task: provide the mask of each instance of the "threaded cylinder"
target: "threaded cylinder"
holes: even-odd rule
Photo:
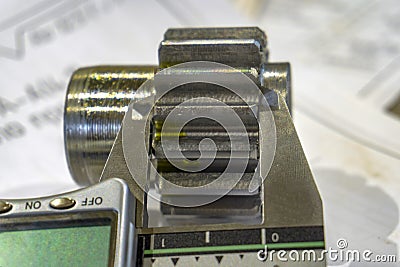
[[[153,66],[100,66],[79,69],[73,74],[68,87],[66,98],[64,116],[64,139],[66,156],[70,172],[76,182],[81,185],[89,185],[98,182],[114,141],[118,133],[123,118],[128,106],[136,91],[142,83],[153,77],[157,67]]]

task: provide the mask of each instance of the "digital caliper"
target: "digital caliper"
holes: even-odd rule
[[[159,66],[101,66],[78,69],[73,75],[68,88],[64,117],[66,153],[71,173],[77,183],[87,187],[77,191],[43,198],[0,201],[0,267],[49,266],[280,266],[326,266],[325,259],[317,256],[325,247],[321,199],[294,127],[290,112],[290,67],[288,63],[269,63],[266,35],[257,27],[239,28],[197,28],[169,29],[159,46]],[[316,260],[284,260],[280,255],[286,252],[297,256],[304,251],[317,254]],[[281,252],[274,257],[267,252]]]

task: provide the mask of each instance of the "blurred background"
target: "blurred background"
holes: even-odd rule
[[[184,1],[164,0],[131,1],[125,0],[66,0],[10,1],[0,0],[0,198],[31,197],[57,193],[77,188],[69,174],[64,155],[62,121],[65,92],[72,71],[82,66],[106,64],[156,64],[158,46],[166,29],[172,27],[211,26],[257,26],[266,31],[269,39],[270,61],[292,63],[293,113],[295,125],[324,202],[328,246],[335,248],[338,238],[346,238],[350,249],[370,249],[376,254],[398,254],[399,233],[400,172],[400,6],[396,0],[323,0],[276,0],[272,1],[250,0],[188,0]],[[331,262],[332,266],[350,264]],[[366,266],[364,262],[349,266]],[[400,266],[387,263],[381,266]]]

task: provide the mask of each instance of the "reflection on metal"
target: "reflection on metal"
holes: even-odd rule
[[[72,175],[77,182],[82,185],[88,185],[99,181],[100,175],[105,164],[113,143],[119,130],[124,115],[130,102],[135,94],[136,89],[146,80],[152,78],[156,70],[156,66],[100,66],[98,67],[82,68],[75,72],[72,77],[69,85],[66,99],[65,110],[64,127],[66,152],[70,170]]]
[[[149,266],[166,258],[187,255],[202,255],[205,245],[198,244],[202,249],[196,249],[196,244],[186,242],[185,237],[194,240],[208,231],[216,248],[221,248],[223,243],[231,245],[233,250],[226,250],[222,254],[235,252],[234,246],[255,252],[279,232],[283,239],[275,240],[284,250],[300,244],[302,248],[322,249],[324,245],[322,203],[312,175],[294,127],[290,112],[291,105],[290,68],[289,63],[268,63],[267,36],[258,28],[247,28],[171,29],[166,32],[159,48],[159,65],[161,69],[180,63],[195,61],[213,61],[235,67],[253,80],[268,101],[276,127],[276,152],[268,175],[258,191],[254,195],[242,194],[225,196],[213,203],[197,207],[187,208],[161,204],[160,212],[167,220],[159,228],[148,224],[147,196],[132,177],[125,158],[120,125],[130,100],[137,97],[134,93],[138,87],[158,71],[157,67],[131,66],[109,66],[80,69],[72,77],[68,91],[65,113],[65,141],[71,173],[79,184],[91,184],[97,181],[115,177],[126,180],[138,203],[136,216],[139,238],[137,266]],[[254,164],[258,162],[262,153],[268,153],[258,145],[261,138],[259,125],[263,126],[263,118],[257,125],[256,118],[249,116],[249,107],[244,106],[232,95],[217,86],[194,83],[192,87],[181,86],[164,97],[156,104],[151,122],[154,127],[146,136],[147,140],[137,140],[147,144],[156,168],[171,181],[187,186],[206,184],[225,167],[230,150],[226,133],[216,122],[201,119],[187,124],[179,133],[168,133],[181,138],[181,146],[188,158],[195,159],[198,155],[198,144],[205,137],[213,139],[217,147],[217,155],[214,162],[205,170],[194,174],[180,171],[169,163],[160,144],[161,130],[165,118],[175,106],[190,98],[206,96],[213,97],[233,107],[246,126],[250,143],[249,164],[238,188],[242,185],[246,188],[246,174],[254,172]],[[316,263],[286,263],[286,266],[325,266],[325,261]],[[255,257],[246,259],[246,266],[266,266]],[[172,247],[164,248],[165,244],[173,244]],[[191,110],[195,112],[198,107],[193,106]],[[250,244],[244,242],[243,236]],[[167,243],[165,238],[171,238]]]

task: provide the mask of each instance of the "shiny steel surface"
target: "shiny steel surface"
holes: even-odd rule
[[[63,197],[61,198],[57,198],[53,200],[49,203],[50,207],[54,208],[55,209],[68,209],[73,207],[74,205],[75,207],[76,202],[75,200],[67,197]]]
[[[64,135],[66,154],[70,171],[74,179],[81,185],[86,185],[93,184],[98,182],[112,146],[120,128],[120,125],[128,105],[132,99],[137,88],[146,80],[153,77],[156,67],[154,66],[99,66],[79,69],[73,75],[69,84],[66,99],[64,118]]]
[[[12,205],[10,203],[3,201],[0,200],[0,214],[3,213],[5,213],[11,210],[12,209]]]
[[[238,68],[247,67],[259,69],[261,63],[266,62],[268,57],[267,38],[264,32],[256,27],[241,27],[239,28],[191,28],[169,29],[164,35],[164,39],[161,43],[159,50],[159,61],[161,67],[168,67],[179,63],[191,61],[211,61],[226,64]]]
[[[277,149],[274,162],[265,184],[267,184],[260,196],[264,196],[263,214],[274,214],[263,219],[270,225],[316,225],[322,218],[319,197],[313,179],[293,125],[290,113],[290,67],[288,63],[267,63],[266,37],[258,28],[236,28],[220,29],[174,29],[167,31],[159,50],[161,66],[194,60],[205,60],[212,58],[222,63],[235,66],[257,82],[261,90],[267,98],[272,109],[277,129]],[[83,184],[97,182],[118,131],[127,105],[134,95],[134,91],[147,79],[153,77],[156,67],[126,67],[106,66],[78,70],[71,79],[66,103],[65,122],[67,155],[71,170],[76,180]],[[182,147],[187,156],[196,157],[196,148],[199,140],[204,137],[216,138],[218,151],[217,158],[207,171],[195,174],[178,172],[169,165],[159,144],[157,126],[153,134],[151,146],[160,171],[172,181],[187,186],[204,184],[213,179],[225,165],[224,160],[230,150],[224,131],[212,122],[198,121],[185,126]],[[101,179],[119,177],[127,180],[133,193],[140,203],[144,203],[144,195],[132,178],[126,165],[122,150],[121,136],[118,136]],[[257,145],[257,140],[264,137],[258,135],[258,130],[248,113],[248,109],[241,105],[241,101],[216,88],[212,88],[213,96],[232,106],[245,122],[251,141],[250,161],[256,162],[262,152]],[[156,105],[154,113],[154,125],[162,124],[163,118],[169,113],[171,108],[185,100],[202,95],[201,85],[198,91],[183,87],[171,94],[166,96]],[[236,55],[230,58],[219,49],[229,43],[242,44],[245,50],[249,43],[256,44],[245,53],[241,50],[228,50]],[[238,183],[237,188],[246,188],[247,175]],[[252,162],[247,170],[250,174],[253,170]],[[172,212],[178,213],[180,208],[174,207]],[[281,207],[288,207],[282,214]],[[256,54],[253,50],[254,46],[259,50]],[[287,190],[297,193],[286,194]],[[215,46],[209,45],[214,41]],[[257,62],[252,61],[257,58]]]
[[[76,181],[82,184],[89,184],[98,181],[101,173],[101,181],[117,177],[125,180],[137,201],[136,218],[136,225],[138,234],[169,234],[198,231],[218,231],[248,229],[284,229],[308,227],[323,227],[323,213],[321,200],[309,166],[296,132],[290,112],[291,108],[290,65],[286,63],[268,63],[267,37],[259,28],[252,27],[243,28],[221,28],[171,29],[166,32],[159,48],[159,68],[169,67],[179,63],[195,61],[214,61],[235,67],[254,81],[268,101],[276,128],[276,148],[271,168],[264,182],[254,195],[226,195],[217,201],[198,207],[182,207],[160,203],[161,213],[173,217],[172,223],[158,227],[147,227],[147,195],[133,178],[124,154],[123,129],[119,131],[122,118],[135,91],[145,80],[153,77],[157,67],[119,67],[113,66],[97,67],[78,70],[71,79],[67,96],[65,116],[65,138],[67,154],[71,171]],[[220,126],[206,120],[191,121],[178,134],[182,138],[181,147],[187,158],[196,158],[198,144],[204,137],[215,138],[217,145],[216,159],[207,170],[195,173],[181,172],[170,165],[164,153],[169,147],[160,147],[160,130],[165,118],[177,104],[188,99],[209,94],[232,107],[245,124],[251,145],[247,155],[250,161],[245,173],[235,189],[239,191],[248,188],[248,176],[254,172],[254,165],[267,150],[260,145],[268,138],[259,133],[268,129],[266,111],[258,113],[259,124],[254,123],[254,117],[249,116],[249,108],[242,104],[240,100],[213,86],[197,90],[182,86],[156,103],[152,119],[154,129],[145,138],[158,169],[169,181],[189,187],[206,184],[219,174],[224,167],[230,149],[226,134]],[[260,219],[246,224],[239,221],[226,220],[207,224],[208,218],[251,217],[255,214],[260,214]],[[199,107],[194,105],[188,107],[191,113],[207,106]],[[314,264],[318,266],[325,266],[325,261]],[[311,234],[305,238],[312,240],[315,234]],[[133,129],[133,136],[140,135]],[[137,166],[144,169],[148,166]]]

